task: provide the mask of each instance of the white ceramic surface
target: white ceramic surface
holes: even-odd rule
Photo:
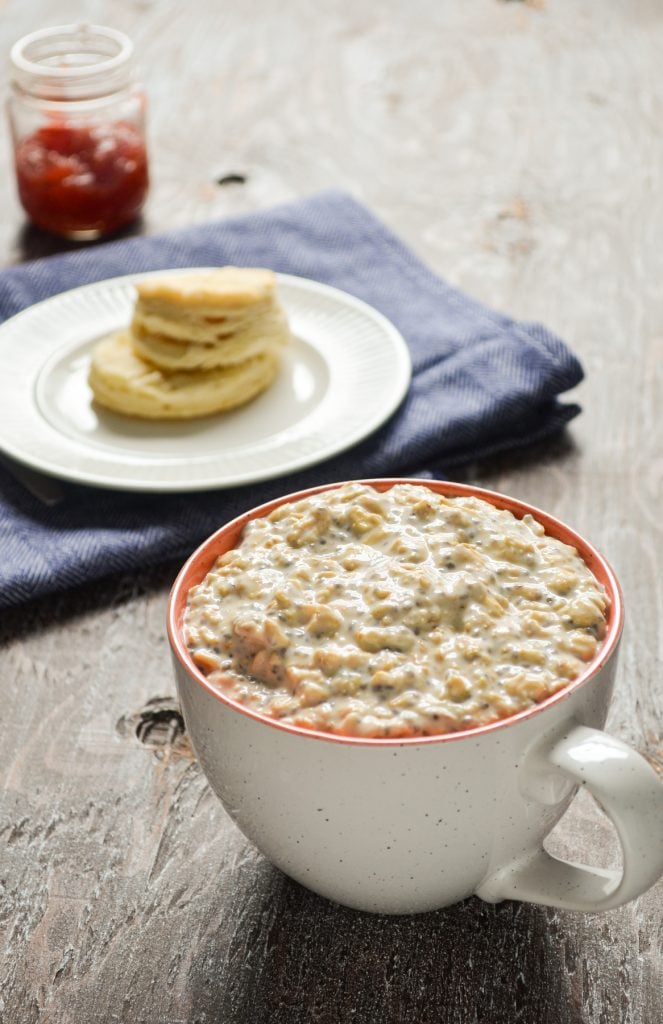
[[[419,481],[444,494],[474,494],[521,515],[531,511],[550,533],[576,546],[611,595],[609,631],[598,657],[581,677],[543,703],[513,717],[479,729],[437,737],[369,740],[312,733],[259,716],[232,702],[207,682],[190,658],[180,635],[187,590],[201,580],[220,553],[235,545],[244,523],[294,496],[272,502],[228,524],[202,545],[180,572],[171,595],[168,629],[185,720],[195,749],[210,784],[240,828],[276,866],[319,894],[357,909],[387,913],[408,913],[436,909],[473,894],[491,902],[512,898],[578,910],[608,910],[640,895],[663,874],[663,787],[643,757],[603,731],[612,690],[622,621],[620,589],[607,563],[587,542],[545,513],[509,498],[464,485]],[[622,843],[623,870],[607,871],[562,862],[543,851],[542,841],[565,811],[579,784],[587,787],[611,817]],[[383,488],[400,481],[373,481]]]
[[[337,454],[377,429],[399,405],[408,388],[411,371],[409,354],[402,336],[382,314],[345,292],[302,278],[278,274],[278,287],[294,337],[275,383],[248,405],[224,414],[180,423],[143,421],[110,413],[94,404],[87,380],[91,348],[100,338],[128,324],[133,308],[135,282],[145,274],[116,278],[66,292],[26,309],[0,327],[0,359],[4,368],[0,383],[0,450],[32,468],[76,482],[120,489],[165,492],[220,488],[255,482],[300,469]]]

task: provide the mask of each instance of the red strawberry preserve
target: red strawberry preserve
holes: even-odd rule
[[[142,207],[148,188],[147,152],[141,132],[131,123],[119,121],[85,127],[56,122],[38,129],[16,145],[15,160],[19,198],[31,220],[40,227],[58,234],[73,235],[83,232],[106,234],[133,220]]]
[[[11,49],[12,89],[9,104],[18,192],[21,203],[31,220],[39,227],[69,238],[88,239],[111,233],[134,219],[142,208],[149,187],[148,164],[145,140],[145,95],[134,79],[132,68],[133,46],[124,34],[105,27],[77,24],[38,31],[18,41]]]

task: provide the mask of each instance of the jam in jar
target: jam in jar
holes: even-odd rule
[[[100,26],[73,25],[39,31],[19,41],[11,50],[12,94],[9,104],[18,191],[22,205],[35,225],[68,238],[95,238],[114,231],[135,218],[142,207],[148,190],[148,164],[144,133],[145,97],[131,75],[132,44],[124,34]]]

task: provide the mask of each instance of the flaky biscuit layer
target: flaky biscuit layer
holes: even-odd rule
[[[137,283],[138,304],[163,303],[172,307],[174,316],[182,306],[189,311],[198,307],[208,309],[241,308],[267,301],[274,295],[276,283],[275,274],[270,270],[259,268],[241,268],[228,266],[218,268],[181,271],[147,278]]]
[[[256,321],[247,321],[242,328],[227,337],[196,341],[191,339],[179,340],[167,334],[159,334],[147,329],[143,321],[136,316],[132,322],[131,329],[135,351],[143,358],[160,368],[168,370],[182,370],[205,369],[235,365],[279,345],[285,345],[290,339],[290,333],[286,317],[280,307],[276,306]]]

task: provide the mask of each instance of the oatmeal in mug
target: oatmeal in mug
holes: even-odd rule
[[[663,786],[644,758],[605,730],[625,612],[618,581],[603,555],[566,525],[524,502],[463,484],[385,478],[332,485],[274,499],[224,524],[191,555],[176,578],[168,605],[168,634],[184,719],[203,773],[235,823],[270,861],[298,882],[326,898],[365,911],[409,914],[448,906],[472,894],[493,903],[508,898],[592,913],[618,907],[646,891],[663,873]],[[597,800],[618,832],[623,866],[612,872],[552,857],[542,844],[581,786]]]
[[[541,702],[579,676],[596,654],[606,630],[608,597],[574,547],[546,534],[542,525],[529,513],[521,519],[477,497],[443,496],[421,485],[399,484],[382,493],[364,484],[351,483],[279,506],[266,516],[249,521],[237,546],[221,556],[202,582],[190,590],[184,621],[185,641],[196,664],[225,695],[259,713],[305,729],[365,737],[403,737],[440,734],[475,728],[513,715]]]

